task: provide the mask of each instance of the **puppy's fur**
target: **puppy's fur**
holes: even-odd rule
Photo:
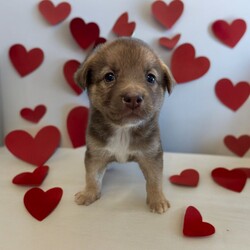
[[[162,191],[163,154],[160,140],[160,136],[158,124],[158,116],[164,97],[165,91],[171,92],[173,84],[173,79],[168,68],[145,43],[137,39],[125,38],[120,38],[114,41],[106,43],[100,46],[91,53],[80,67],[76,73],[76,80],[82,88],[87,88],[90,102],[90,111],[89,124],[86,137],[87,145],[87,149],[85,157],[86,177],[86,185],[85,190],[76,194],[75,198],[76,204],[81,204],[88,205],[100,198],[102,181],[106,168],[108,163],[115,161],[121,162],[134,161],[138,163],[146,179],[147,202],[152,212],[161,213],[165,212],[168,208],[169,204]]]

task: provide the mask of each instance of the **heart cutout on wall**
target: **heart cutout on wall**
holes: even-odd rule
[[[46,107],[43,105],[37,105],[33,110],[29,108],[23,108],[20,112],[21,117],[28,121],[35,123],[38,123],[43,116],[45,115],[46,111]]]
[[[247,26],[245,21],[241,19],[236,19],[230,24],[223,20],[219,20],[215,21],[212,25],[212,30],[215,36],[224,44],[232,48],[236,46],[243,36],[245,34]]]
[[[56,127],[52,126],[46,126],[40,130],[34,138],[30,134],[25,131],[21,130],[16,130],[9,133],[5,138],[5,144],[8,149],[13,155],[22,160],[33,165],[38,166],[42,166],[53,154],[58,147],[60,142],[60,132]]]
[[[79,68],[80,64],[81,63],[75,60],[68,60],[64,65],[63,70],[65,78],[70,87],[72,88],[77,95],[80,95],[83,91],[77,84],[74,79],[74,75],[78,68]]]
[[[200,213],[195,207],[191,206],[189,206],[186,210],[184,218],[183,233],[185,236],[190,237],[201,237],[213,235],[215,233],[215,229],[214,226],[209,223],[203,221],[202,217]]]
[[[136,25],[136,23],[134,22],[128,22],[129,17],[127,12],[125,12],[118,18],[112,29],[113,33],[117,35],[118,36],[126,36],[131,37],[134,32]]]
[[[100,29],[99,31],[99,26],[95,23],[93,22],[89,23],[85,23],[83,19],[79,18],[74,18],[70,23],[70,30],[73,37],[78,44],[82,49],[86,49],[96,42],[99,37]]]
[[[47,166],[39,166],[41,167],[37,167],[33,172],[26,172],[19,174],[13,178],[12,183],[17,185],[30,186],[40,186],[43,182],[48,173],[49,169],[49,167]]]
[[[237,138],[232,135],[229,135],[224,138],[224,143],[230,151],[237,155],[238,156],[243,157],[247,152],[250,148],[250,136],[248,135],[243,135],[238,138]]]
[[[26,49],[23,45],[19,44],[12,45],[9,51],[9,56],[12,63],[14,67],[21,77],[23,77],[29,74],[35,70],[42,64],[44,57],[43,51],[39,48],[35,48],[28,51]]]
[[[159,44],[164,47],[171,50],[172,49],[175,47],[179,40],[181,36],[182,35],[178,34],[172,38],[163,37],[159,39]]]
[[[187,186],[192,187],[196,187],[198,185],[199,179],[199,174],[196,170],[192,169],[186,169],[179,174],[181,175],[174,175],[169,178],[170,182],[177,185]]]
[[[69,113],[67,119],[67,127],[70,138],[71,141],[74,148],[80,147],[85,145],[86,144],[86,140],[85,136],[88,122],[88,108],[80,106],[72,109]]]
[[[173,76],[177,83],[185,83],[199,78],[205,74],[206,74],[210,67],[210,62],[208,58],[204,57],[195,57],[195,49],[192,44],[185,43],[176,48],[173,53],[171,60],[171,67]]]
[[[234,86],[230,79],[221,79],[216,83],[215,90],[216,95],[221,102],[230,109],[234,111],[237,111],[247,100],[250,94],[250,86],[248,82],[240,82],[235,85]]]
[[[239,192],[241,192],[243,189],[246,183],[247,179],[245,172],[239,169],[228,170],[224,168],[217,168],[212,171],[212,177],[215,182],[221,186],[232,191]]]
[[[54,5],[51,1],[47,0],[42,0],[38,5],[39,10],[42,15],[51,25],[55,25],[61,22],[66,19],[69,15],[71,11],[71,6],[69,3],[65,2],[63,2],[54,7]]]
[[[154,17],[157,21],[167,29],[170,29],[176,22],[180,17],[181,16],[184,9],[184,5],[182,1],[178,0],[173,0],[175,1],[171,1],[169,5],[167,4],[163,1],[157,1],[153,2],[152,7],[151,9]]]
[[[24,204],[27,210],[33,217],[39,221],[41,221],[45,219],[58,205],[61,199],[63,194],[63,190],[59,187],[55,187],[45,192],[42,189],[38,188],[33,188],[26,192],[25,196],[24,197]]]

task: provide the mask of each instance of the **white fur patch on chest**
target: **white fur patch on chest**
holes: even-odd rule
[[[130,141],[130,129],[125,127],[126,128],[122,127],[121,128],[117,128],[113,136],[110,138],[108,143],[105,149],[109,151],[110,154],[115,156],[116,160],[121,163],[123,163],[127,161],[130,154],[131,153],[129,149]]]

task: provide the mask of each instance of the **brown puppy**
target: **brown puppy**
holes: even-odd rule
[[[85,61],[80,67],[76,74],[76,80],[82,88],[87,88],[90,102],[90,111],[89,124],[86,137],[87,145],[87,149],[85,157],[86,177],[86,185],[85,190],[76,194],[75,200],[77,204],[81,204],[88,205],[100,198],[102,181],[106,168],[108,163],[115,161],[120,162],[134,161],[138,163],[146,179],[147,202],[152,212],[163,213],[168,209],[169,205],[163,194],[162,189],[163,154],[160,139],[158,123],[158,116],[164,97],[165,91],[171,92],[173,81],[170,71],[167,67],[146,44],[139,40],[128,38],[121,38],[111,42],[109,42],[98,47]]]

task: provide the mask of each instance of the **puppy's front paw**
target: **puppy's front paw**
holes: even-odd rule
[[[158,200],[155,196],[153,199],[148,198],[147,201],[147,205],[148,203],[151,212],[161,214],[165,213],[168,209],[169,207],[170,209],[170,203],[166,200],[164,196],[163,197],[159,197]]]
[[[91,191],[80,191],[82,192],[78,192],[75,196],[75,202],[79,205],[85,205],[87,206],[99,199],[101,195],[102,194]]]

